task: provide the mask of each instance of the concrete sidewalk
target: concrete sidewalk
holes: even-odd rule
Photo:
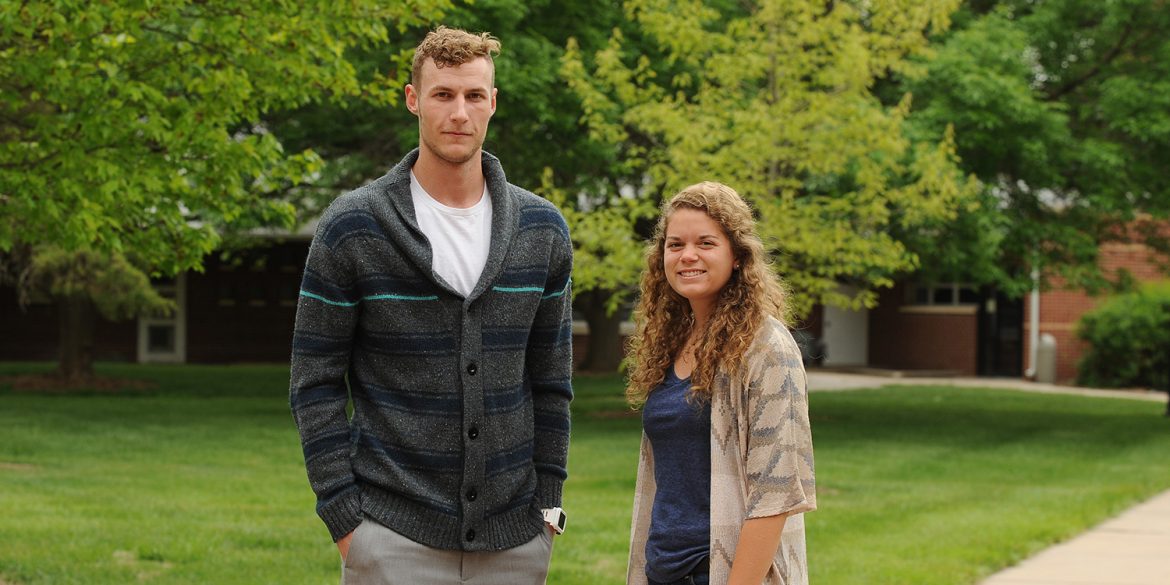
[[[983,581],[979,585],[1170,585],[1170,491],[1166,491],[1070,540],[1047,549],[1013,567],[1004,570]],[[808,371],[810,391],[858,390],[893,385],[921,385],[979,387],[1037,392],[1166,402],[1165,392],[1094,389],[1034,383],[1026,380],[994,378],[879,376],[813,370]]]
[[[852,390],[878,388],[888,385],[920,385],[974,387],[1017,390],[1038,393],[1067,394],[1100,397],[1145,400],[1166,402],[1167,398],[1166,393],[1158,391],[1140,390],[1096,389],[1040,383],[1013,378],[949,377],[898,376],[896,371],[893,375],[857,374],[814,369],[807,370],[809,391]]]
[[[1167,491],[1070,540],[1047,549],[1015,566],[1002,571],[983,581],[980,585],[1170,585],[1170,491]]]

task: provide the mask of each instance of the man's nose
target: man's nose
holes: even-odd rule
[[[462,97],[457,97],[454,102],[454,108],[451,114],[451,118],[456,121],[465,121],[469,118],[467,113],[466,100]]]

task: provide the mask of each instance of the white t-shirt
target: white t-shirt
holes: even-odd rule
[[[479,202],[468,208],[452,208],[438,202],[424,190],[412,171],[411,173],[411,193],[417,221],[421,230],[430,242],[433,255],[432,270],[454,289],[465,297],[469,295],[479,280],[486,262],[490,246],[492,210],[491,201],[486,185]]]

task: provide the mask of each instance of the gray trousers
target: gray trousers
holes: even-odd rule
[[[436,549],[415,542],[378,523],[367,518],[356,528],[342,571],[341,585],[437,585],[458,584],[481,585],[543,585],[547,577],[553,544],[550,532],[547,528],[532,540],[515,548],[492,552],[465,552]]]

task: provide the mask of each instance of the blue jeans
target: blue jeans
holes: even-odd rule
[[[666,582],[659,582],[647,577],[649,585],[709,585],[709,558],[705,558],[688,574],[677,580]]]
[[[650,585],[709,585],[709,573],[705,572],[700,573],[692,573],[678,580],[666,583],[662,583],[651,580],[647,580]]]

